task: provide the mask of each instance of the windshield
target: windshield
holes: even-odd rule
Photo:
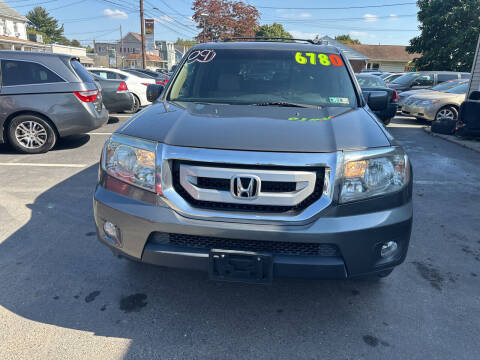
[[[415,78],[421,75],[420,73],[410,73],[400,76],[392,81],[390,82],[394,84],[399,84],[403,85],[408,84]]]
[[[318,106],[333,106],[352,107],[357,106],[356,95],[352,81],[342,60],[337,54],[305,53],[289,50],[219,49],[215,50],[192,51],[189,55],[189,60],[185,62],[174,81],[167,99],[173,101],[207,102],[237,104],[266,104],[275,102],[303,104]]]
[[[452,80],[454,81],[448,81],[440,84],[432,88],[431,90],[436,91],[442,91],[455,87],[459,85],[459,83],[463,83],[465,81],[456,80]]]
[[[468,87],[468,82],[466,82],[462,84],[454,87],[445,91],[447,93],[462,94],[466,94]]]
[[[385,83],[389,83],[398,78],[401,76],[403,76],[403,74],[392,74],[394,75],[390,75],[384,79]]]
[[[357,79],[361,87],[364,88],[372,87],[375,88],[384,88],[386,87],[384,82],[380,77],[372,76],[357,76]]]

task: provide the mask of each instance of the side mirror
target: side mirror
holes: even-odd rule
[[[472,100],[476,101],[480,100],[480,91],[474,91],[470,94],[469,99],[470,100]]]
[[[369,107],[372,111],[379,111],[384,109],[387,107],[388,99],[388,92],[386,91],[373,91],[367,94],[367,103]]]
[[[163,85],[153,84],[149,84],[147,87],[147,99],[149,102],[153,102],[159,98],[164,89],[164,87]]]

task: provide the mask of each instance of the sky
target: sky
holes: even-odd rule
[[[417,7],[414,0],[345,0],[341,1],[321,0],[243,0],[257,7],[261,15],[260,24],[281,23],[287,31],[297,38],[311,38],[326,35],[333,37],[340,34],[348,34],[366,44],[408,45],[410,39],[418,34]],[[6,0],[7,3],[24,15],[36,5],[45,7],[64,26],[66,38],[79,40],[83,45],[92,44],[92,40],[103,41],[117,41],[120,37],[120,25],[124,35],[128,32],[140,32],[139,10],[139,0]],[[178,37],[192,39],[198,32],[192,19],[192,0],[144,0],[145,18],[155,18],[155,39],[175,41]]]

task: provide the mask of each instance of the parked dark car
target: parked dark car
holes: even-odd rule
[[[375,110],[374,112],[386,126],[389,124],[395,115],[397,111],[398,96],[396,90],[389,89],[380,77],[364,73],[365,74],[357,74],[356,76],[362,90],[364,96],[368,98],[372,92],[383,91],[388,92],[388,97],[384,107],[379,110]]]
[[[471,75],[468,73],[453,72],[437,71],[427,71],[425,72],[414,72],[408,73],[399,77],[388,83],[388,87],[397,90],[399,93],[404,91],[422,89],[428,89],[446,81],[452,80],[463,79],[469,79]]]
[[[92,75],[99,86],[102,92],[103,102],[105,106],[109,112],[120,112],[131,111],[134,105],[134,101],[133,96],[128,90],[126,82],[122,80],[110,79],[105,79],[97,75],[93,74]]]
[[[169,76],[165,74],[158,73],[150,70],[140,69],[124,69],[123,71],[134,74],[135,75],[146,78],[151,78],[155,79],[156,83],[157,84],[162,85],[166,85],[168,82]]]
[[[88,132],[101,126],[108,121],[108,112],[102,102],[102,95],[92,77],[84,67],[80,64],[79,59],[73,56],[54,54],[17,51],[0,51],[1,73],[0,108],[0,143],[7,142],[18,151],[29,153],[39,153],[48,151],[53,147],[59,137]]]
[[[406,258],[412,226],[412,173],[408,156],[371,111],[380,109],[388,99],[388,91],[374,91],[365,101],[347,58],[336,47],[292,40],[286,42],[274,41],[218,42],[195,45],[185,56],[166,88],[160,85],[148,85],[147,96],[154,104],[121,126],[107,141],[101,155],[98,183],[94,196],[94,215],[99,240],[117,254],[133,260],[159,265],[203,271],[213,280],[270,283],[274,277],[336,278],[385,277]]]

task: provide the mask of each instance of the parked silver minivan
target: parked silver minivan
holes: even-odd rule
[[[0,143],[6,142],[19,151],[26,153],[39,153],[49,151],[55,144],[59,137],[88,132],[101,126],[108,121],[108,112],[102,102],[102,95],[92,77],[74,56],[67,55],[14,51],[0,51]]]

